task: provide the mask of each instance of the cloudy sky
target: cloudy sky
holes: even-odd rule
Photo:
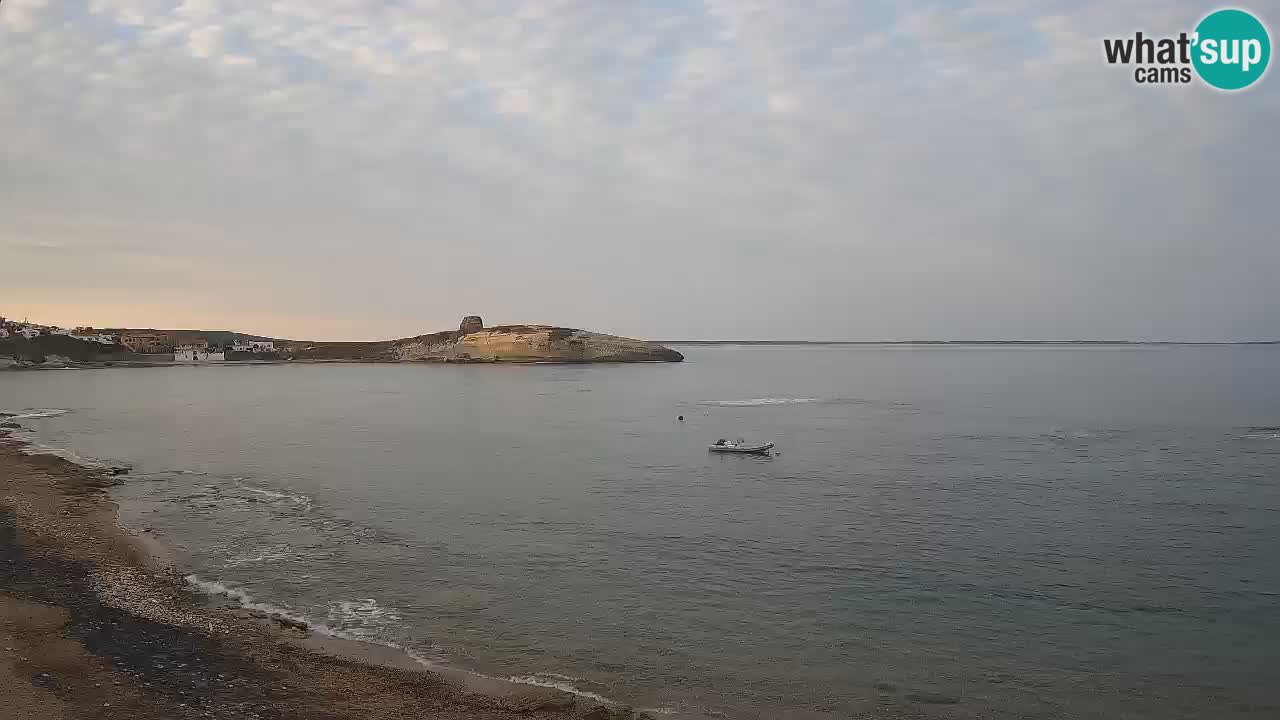
[[[1153,1],[689,0],[0,0],[0,314],[58,323],[227,329],[296,338],[363,339],[403,336],[455,326],[461,314],[481,313],[488,322],[545,322],[651,338],[1000,339],[1138,338],[1218,340],[1280,338],[1280,80],[1274,71],[1246,93],[1225,94],[1199,86],[1143,86],[1102,60],[1101,38],[1189,30],[1215,4]],[[1247,4],[1278,34],[1280,0]]]

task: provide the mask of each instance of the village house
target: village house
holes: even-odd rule
[[[10,334],[7,328],[0,324],[0,339],[4,338],[8,338]]]
[[[121,343],[132,352],[148,354],[166,353],[172,351],[173,346],[169,337],[161,333],[133,331],[123,333],[120,339]]]
[[[61,329],[55,329],[52,334],[65,334],[74,339],[106,345],[111,345],[116,343],[116,336],[109,334],[96,331],[92,328],[83,327],[77,328],[73,331],[61,331]]]
[[[232,343],[231,350],[235,352],[246,352],[259,353],[274,352],[274,341],[251,341],[240,338],[235,338]]]
[[[219,362],[225,360],[225,353],[220,351],[214,352],[210,351],[206,342],[203,346],[189,345],[180,345],[175,349],[174,358],[174,362]]]

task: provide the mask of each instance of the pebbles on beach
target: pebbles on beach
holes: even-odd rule
[[[92,588],[104,604],[159,623],[210,632],[227,633],[230,629],[226,622],[212,614],[182,608],[167,599],[169,589],[156,577],[137,568],[126,566],[108,566],[99,568],[92,573]]]

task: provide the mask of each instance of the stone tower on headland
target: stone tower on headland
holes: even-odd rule
[[[459,330],[460,335],[465,335],[481,331],[484,327],[482,317],[473,315],[471,316],[465,316],[460,323]]]

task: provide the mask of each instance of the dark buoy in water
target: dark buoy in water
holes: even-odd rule
[[[683,415],[679,415],[678,417],[678,421],[683,422],[684,422],[684,418]]]

